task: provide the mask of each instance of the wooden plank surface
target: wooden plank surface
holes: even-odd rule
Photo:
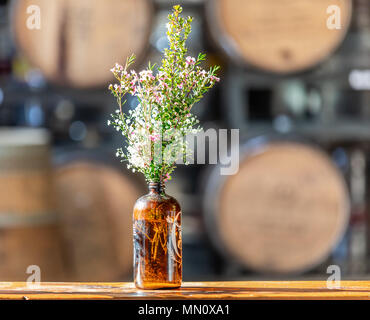
[[[138,290],[134,287],[133,283],[122,283],[118,282],[112,283],[42,283],[38,286],[32,285],[27,286],[25,282],[0,282],[0,299],[23,299],[27,300],[38,299],[150,299],[249,299],[365,299],[370,300],[370,281],[342,281],[340,289],[328,289],[325,281],[272,281],[270,282],[256,281],[236,282],[187,282],[183,284],[182,288],[174,290],[152,290],[148,291]]]

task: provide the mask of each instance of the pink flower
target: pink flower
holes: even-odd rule
[[[140,81],[142,82],[148,80],[153,80],[156,78],[153,75],[151,70],[144,70],[139,73],[140,77]]]
[[[157,95],[155,99],[157,103],[160,103],[162,99],[161,98],[161,97]]]
[[[189,56],[186,58],[186,64],[189,65],[194,65],[196,61],[197,60],[193,57]]]
[[[153,135],[149,135],[149,139],[153,142],[155,142],[159,140],[160,136],[159,134],[151,134]]]
[[[122,87],[116,84],[114,86],[114,90],[120,92],[118,93],[122,93]]]
[[[116,62],[114,69],[117,71],[122,71],[124,69],[123,66],[117,63]]]

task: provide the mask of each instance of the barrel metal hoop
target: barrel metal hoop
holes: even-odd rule
[[[57,213],[51,212],[46,212],[34,213],[31,215],[24,215],[24,216],[17,214],[9,212],[0,212],[0,228],[17,227],[25,227],[36,226],[49,225],[56,224],[58,217]]]

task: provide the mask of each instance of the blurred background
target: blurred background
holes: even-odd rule
[[[220,64],[222,81],[194,109],[204,128],[240,129],[240,170],[234,176],[221,176],[218,165],[179,166],[166,191],[181,203],[183,215],[184,280],[326,279],[328,265],[338,265],[345,279],[365,279],[370,273],[369,201],[370,103],[370,2],[366,0],[177,0],[0,0],[0,280],[26,280],[27,266],[40,265],[42,281],[132,281],[132,207],[137,198],[148,191],[144,180],[131,174],[115,157],[115,149],[122,146],[122,138],[105,124],[117,106],[106,87],[112,81],[109,70],[117,62],[122,63],[133,51],[139,57],[134,69],[145,67],[148,61],[159,62],[167,41],[165,34],[167,15],[174,4],[182,4],[185,14],[195,17],[189,46],[190,54],[207,53],[209,65]],[[130,98],[127,104],[133,109],[138,102]]]

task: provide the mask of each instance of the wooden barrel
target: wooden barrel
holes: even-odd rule
[[[204,213],[208,233],[217,247],[244,267],[258,272],[284,274],[303,272],[318,265],[329,255],[341,238],[348,224],[349,206],[348,192],[342,177],[330,159],[322,152],[315,148],[305,144],[291,141],[272,141],[267,143],[257,139],[247,143],[241,151],[239,172],[232,176],[220,176],[219,168],[215,169],[210,176],[204,200]]]
[[[58,164],[56,170],[57,202],[61,220],[61,227],[65,239],[67,256],[69,266],[70,278],[74,281],[106,281],[131,279],[131,272],[133,263],[132,250],[133,243],[132,234],[132,216],[134,203],[145,190],[122,169],[122,173],[109,164],[99,159],[92,160],[91,156],[72,155],[67,155],[67,159]]]
[[[208,23],[214,39],[225,51],[231,58],[244,63],[248,63],[264,70],[279,73],[289,73],[301,71],[312,67],[331,55],[345,37],[350,23],[352,4],[351,0],[257,0],[213,0],[208,2]],[[337,6],[340,10],[339,20],[330,20],[335,11],[330,11],[330,6]],[[327,21],[331,23],[340,21],[340,29],[331,29],[327,27]]]
[[[112,77],[110,70],[116,62],[124,63],[126,57],[134,53],[142,55],[147,45],[151,27],[152,7],[149,0],[52,0],[16,0],[12,12],[14,37],[19,48],[35,67],[39,68],[47,78],[54,82],[79,87],[93,87],[107,84]],[[38,20],[34,17],[39,7],[40,17],[40,28],[36,29]]]
[[[0,262],[0,279],[6,281],[25,281],[29,276],[26,272],[29,265],[36,265],[40,267],[42,281],[52,281],[61,280],[64,270],[62,256],[62,245],[58,227],[58,221],[55,209],[55,202],[53,198],[53,183],[50,156],[48,131],[36,129],[19,129],[1,128],[0,133]]]

